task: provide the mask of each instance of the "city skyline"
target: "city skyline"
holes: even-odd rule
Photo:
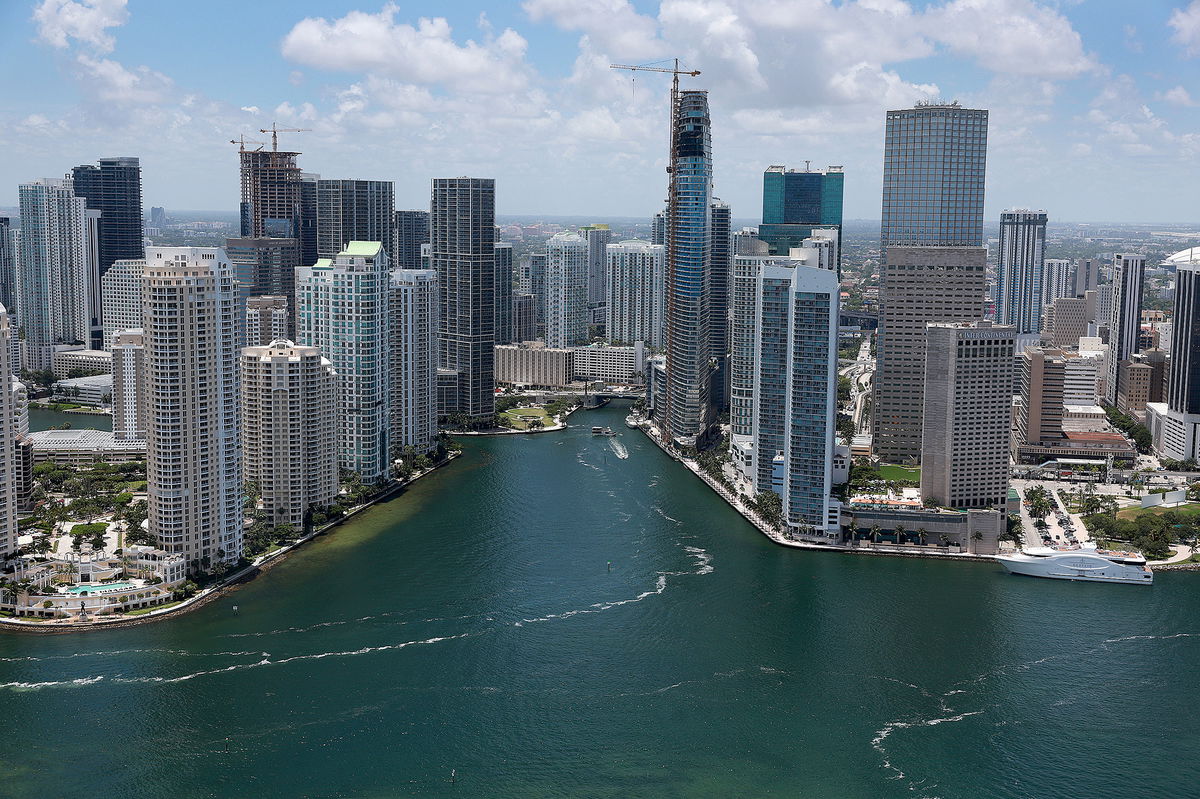
[[[147,206],[228,209],[237,187],[229,170],[214,167],[236,159],[228,140],[271,125],[313,129],[285,135],[284,146],[301,152],[304,167],[340,177],[396,181],[396,208],[419,207],[435,174],[488,174],[498,181],[498,207],[505,213],[651,214],[664,193],[660,131],[666,122],[666,80],[608,70],[609,62],[642,63],[675,55],[703,74],[683,86],[711,91],[716,181],[737,219],[759,204],[756,175],[773,162],[845,165],[848,219],[877,219],[884,111],[939,97],[991,110],[993,132],[985,219],[1013,206],[1044,207],[1058,220],[1187,221],[1170,196],[1187,188],[1185,164],[1196,159],[1196,102],[1185,87],[1196,72],[1200,40],[1200,3],[1082,6],[1012,1],[778,6],[749,13],[744,3],[701,3],[692,15],[670,0],[660,5],[607,0],[596,6],[540,0],[495,7],[465,2],[421,23],[411,8],[355,2],[294,4],[289,10],[235,8],[240,25],[224,25],[220,5],[173,5],[169,12],[139,3],[51,1],[7,4],[0,21],[12,34],[4,52],[21,75],[0,118],[0,135],[15,156],[0,166],[0,205],[14,205],[13,185],[60,174],[66,164],[131,153],[142,158]],[[217,48],[240,54],[227,65],[199,70],[171,62],[153,43],[179,29],[217,37]],[[803,29],[836,33],[836,42],[800,56],[781,44]],[[577,176],[579,191],[566,192],[550,170],[536,169],[548,152]],[[504,109],[472,122],[472,103],[497,95],[510,98]],[[1119,196],[1100,190],[1113,179],[1113,163],[1124,189]],[[987,48],[977,48],[981,29],[994,29]],[[351,51],[344,46],[350,36],[363,45]]]

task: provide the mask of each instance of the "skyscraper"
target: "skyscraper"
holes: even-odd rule
[[[987,508],[1002,510],[1006,505],[1010,466],[1010,444],[1015,328],[982,321],[956,323],[930,323],[927,327],[927,347],[923,418],[921,489],[923,498],[954,508]]]
[[[245,336],[246,346],[266,346],[274,341],[287,339],[292,315],[288,296],[270,295],[247,297],[245,309]]]
[[[394,186],[391,181],[340,179],[319,179],[317,183],[317,254],[319,258],[333,258],[351,241],[380,241],[389,255],[393,252]]]
[[[149,501],[149,530],[161,549],[185,556],[190,571],[204,571],[221,562],[235,563],[242,554],[242,473],[238,395],[236,281],[232,267],[221,248],[148,248],[145,278],[145,398],[139,401],[147,403],[147,489]]]
[[[1110,349],[1105,396],[1110,405],[1115,405],[1118,381],[1118,367],[1120,362],[1129,360],[1132,354],[1138,351],[1138,336],[1140,331],[1144,274],[1146,262],[1145,256],[1129,254],[1115,254],[1112,272],[1112,297],[1109,320],[1109,341]]]
[[[512,243],[496,242],[494,246],[495,258],[495,320],[497,345],[511,343],[513,339],[513,288],[514,264]]]
[[[731,359],[731,457],[754,492],[774,491],[782,497],[785,521],[795,533],[820,539],[837,530],[836,514],[831,521],[831,472],[835,432],[838,305],[840,286],[834,263],[825,263],[820,247],[796,247],[788,258],[768,256],[739,256],[735,258],[733,351]]]
[[[102,349],[110,350],[116,332],[143,326],[143,286],[146,261],[142,259],[120,260],[113,263],[101,279],[103,334]]]
[[[710,389],[712,403],[719,412],[728,407],[728,361],[730,345],[729,336],[729,298],[733,247],[731,210],[727,204],[717,200],[712,203],[710,212],[711,238],[708,275],[709,311],[709,348],[715,366]]]
[[[16,447],[15,436],[17,429],[17,410],[14,393],[10,388],[14,370],[10,360],[10,338],[13,334],[10,325],[6,307],[0,303],[0,378],[4,382],[0,388],[0,555],[8,556],[18,548],[17,487]]]
[[[586,240],[588,247],[588,266],[587,303],[589,308],[601,307],[605,300],[605,277],[607,265],[607,249],[612,237],[612,232],[608,224],[593,224],[581,228],[580,233]]]
[[[915,108],[887,111],[884,152],[884,173],[881,240],[884,249],[894,246],[932,246],[979,247],[982,242],[988,115],[988,110],[960,108],[957,103],[919,105]]]
[[[836,228],[840,234],[843,212],[844,173],[842,166],[830,166],[825,170],[812,170],[808,165],[803,171],[789,170],[780,165],[772,165],[764,173],[762,223],[759,227],[757,237],[768,244],[769,254],[787,256],[790,248],[801,246],[802,241],[810,236],[814,228]]]
[[[300,174],[299,197],[300,217],[297,238],[299,249],[299,265],[313,265],[318,257],[317,234],[318,199],[319,174],[303,172]]]
[[[50,369],[54,346],[58,344],[88,344],[91,339],[92,306],[95,300],[96,252],[89,231],[89,218],[84,198],[74,196],[69,180],[44,179],[19,186],[21,225],[18,287],[18,315],[24,335],[22,345],[23,366],[35,370]]]
[[[140,164],[138,157],[100,158],[98,165],[81,165],[71,170],[74,195],[85,198],[88,209],[100,211],[98,234],[98,268],[101,278],[116,260],[141,259],[144,255],[142,198]]]
[[[665,263],[664,246],[632,240],[608,245],[608,272],[606,296],[606,329],[608,338],[612,341],[626,343],[644,341],[656,350],[664,346],[664,273]]]
[[[997,306],[996,317],[998,324],[1014,326],[1018,335],[1040,332],[1045,290],[1044,283],[1045,260],[1044,256],[1047,215],[1041,211],[1014,210],[1001,213],[997,285]]]
[[[390,280],[387,255],[380,242],[352,242],[333,259],[319,259],[314,266],[298,268],[296,291],[298,332],[302,345],[318,348],[337,372],[336,441],[340,466],[359,475],[364,482],[378,482],[389,478],[389,435],[390,385],[388,370]]]
[[[462,413],[470,419],[486,418],[494,414],[495,280],[495,184],[493,178],[436,178],[432,185],[430,263],[439,276],[441,303],[439,319],[439,367],[445,370],[447,385],[453,378],[454,388],[443,393],[448,405],[438,410],[442,414]]]
[[[16,250],[16,236],[8,217],[0,217],[0,304],[15,312],[16,307],[17,279]]]
[[[1075,260],[1072,275],[1074,296],[1083,297],[1087,291],[1096,290],[1100,284],[1100,273],[1101,269],[1099,260],[1094,258],[1081,258]]]
[[[1071,262],[1065,259],[1046,259],[1044,263],[1044,270],[1042,284],[1042,304],[1043,312],[1059,298],[1075,298],[1073,287],[1073,268]]]
[[[886,122],[881,242],[884,254],[874,395],[874,452],[885,461],[914,461],[920,458],[927,323],[954,322],[978,320],[984,316],[987,254],[982,237],[988,111],[962,108],[955,103],[926,105],[888,112]]]
[[[239,317],[244,314],[248,298],[265,295],[295,297],[296,266],[300,263],[300,247],[298,239],[281,237],[229,238],[226,244],[226,252],[235,269],[239,288]],[[294,308],[289,317],[288,338],[295,329]]]
[[[513,339],[516,343],[535,340],[538,336],[536,296],[531,294],[518,293],[513,295]]]
[[[587,342],[588,309],[587,305],[589,258],[589,243],[575,232],[563,232],[555,235],[547,243],[545,338],[548,347],[559,348],[581,345]]]
[[[666,241],[667,217],[666,211],[661,211],[654,214],[651,221],[651,243],[665,246]]]
[[[301,189],[302,175],[296,161],[297,152],[270,150],[243,150],[239,152],[241,168],[241,200],[240,209],[242,238],[301,238],[302,228]]]
[[[390,305],[391,325],[389,349],[391,392],[391,443],[393,459],[404,457],[405,447],[413,447],[419,455],[433,449],[437,432],[437,390],[438,350],[437,341],[439,296],[437,271],[431,270],[393,270],[390,277]]]
[[[715,417],[710,395],[711,371],[709,270],[711,253],[712,155],[707,91],[681,91],[676,95],[672,115],[672,150],[666,238],[666,363],[665,408],[655,410],[665,437],[686,445],[695,445],[705,438]]]
[[[430,243],[430,212],[423,210],[398,210],[394,212],[392,237],[393,245],[393,269],[421,269],[421,245]]]
[[[166,225],[167,221],[167,217],[165,212],[165,208],[156,206],[151,208],[150,215],[150,225],[156,227],[162,227]]]
[[[262,509],[272,525],[290,524],[302,530],[308,511],[332,506],[339,488],[336,437],[336,376],[332,364],[314,347],[298,346],[287,340],[277,340],[265,346],[248,346],[241,351],[240,370],[244,473],[246,481],[258,487]]]
[[[521,259],[520,269],[517,282],[519,291],[533,296],[536,316],[535,321],[540,328],[545,322],[547,253],[532,253]]]
[[[112,369],[113,381],[112,416],[112,428],[115,440],[142,440],[146,438],[149,421],[150,398],[146,391],[145,374],[145,336],[142,327],[116,331],[109,343],[113,357]]]

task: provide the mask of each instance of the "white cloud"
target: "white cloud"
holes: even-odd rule
[[[1159,98],[1173,105],[1185,107],[1193,107],[1198,105],[1184,86],[1180,85],[1160,94]]]
[[[92,97],[106,103],[127,104],[152,104],[162,102],[168,98],[174,85],[170,78],[145,66],[140,66],[131,70],[114,60],[102,58],[94,58],[85,54],[78,54],[75,61],[79,65],[81,81],[92,91]]]
[[[521,6],[534,21],[549,20],[562,30],[586,32],[590,40],[610,57],[620,60],[638,60],[657,57],[662,58],[667,51],[665,43],[658,37],[656,19],[637,12],[628,0],[525,0]]]
[[[111,52],[115,44],[113,37],[107,32],[108,28],[121,26],[129,19],[125,0],[43,0],[33,13],[33,20],[37,23],[39,39],[57,48],[68,48],[70,38],[89,45],[99,52],[106,53]]]
[[[1167,24],[1174,30],[1173,40],[1182,46],[1188,56],[1200,55],[1200,0],[1193,0],[1186,8],[1173,10]]]
[[[355,10],[333,21],[322,18],[307,18],[297,23],[283,39],[282,54],[290,60],[317,68],[366,73],[377,73],[415,83],[483,93],[504,93],[522,88],[528,82],[528,69],[524,61],[527,44],[524,38],[510,28],[496,36],[489,35],[482,43],[469,39],[460,45],[453,37],[450,25],[445,18],[422,18],[414,25],[396,21],[397,7],[389,2],[377,15]]]

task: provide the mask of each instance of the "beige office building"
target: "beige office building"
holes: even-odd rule
[[[238,288],[232,265],[221,248],[164,247],[147,249],[144,326],[146,403],[149,422],[147,432],[147,472],[149,507],[149,529],[162,550],[185,557],[190,572],[206,571],[220,562],[235,563],[242,555],[242,474],[238,401],[237,320]]]
[[[1043,340],[1057,348],[1077,346],[1080,338],[1088,335],[1088,324],[1095,320],[1097,312],[1097,297],[1095,291],[1087,291],[1084,297],[1058,297],[1047,307],[1043,325]]]
[[[885,462],[911,462],[921,458],[926,346],[926,326],[931,323],[966,322],[983,319],[985,309],[987,249],[982,247],[906,247],[889,245],[883,267],[878,351],[878,366],[874,383],[874,451]],[[1011,375],[1011,363],[1006,373]]]
[[[1011,390],[1016,328],[982,321],[970,323],[933,323],[928,325],[923,418],[921,497],[952,508],[990,508],[1000,510],[1005,507],[1009,482]]]
[[[336,440],[335,371],[316,347],[299,346],[282,338],[264,346],[245,347],[241,352],[241,401],[245,479],[259,488],[261,507],[273,525],[290,524],[301,530],[308,510],[331,506],[339,490]]]

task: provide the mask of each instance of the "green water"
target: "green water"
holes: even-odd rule
[[[224,600],[172,621],[74,636],[0,636],[0,713],[8,731],[0,755],[0,796],[272,797],[943,797],[1170,797],[1196,794],[1200,657],[1200,574],[1160,573],[1153,587],[1088,585],[1010,577],[991,565],[858,557],[790,551],[768,543],[699,483],[622,422],[624,408],[574,416],[566,433],[469,441],[466,455],[395,500],[323,539]],[[606,439],[589,436],[592,423],[616,428],[631,457],[616,459]]]
[[[31,431],[40,431],[60,427],[65,424],[70,424],[72,429],[85,429],[112,430],[111,416],[99,414],[88,414],[72,413],[35,408],[29,408],[29,426]]]

